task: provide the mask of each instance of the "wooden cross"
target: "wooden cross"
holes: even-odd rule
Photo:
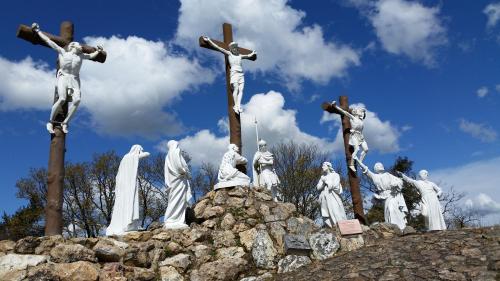
[[[226,84],[228,103],[229,128],[230,132],[230,143],[234,144],[238,146],[241,154],[243,154],[242,148],[241,131],[241,126],[240,115],[235,113],[233,109],[234,103],[230,81],[230,67],[228,59],[226,55],[225,56]],[[213,42],[220,47],[229,51],[229,43],[233,42],[232,26],[228,23],[223,23],[223,42],[211,39]],[[209,43],[203,40],[203,36],[199,36],[199,43],[200,47],[218,51],[214,48],[209,44]],[[244,48],[239,47],[238,50],[241,55],[247,55],[252,53],[252,51]],[[237,167],[241,172],[246,173],[246,169],[245,165],[238,165]],[[255,55],[247,59],[254,61],[258,58]]]
[[[366,225],[368,223],[364,214],[363,206],[363,202],[360,190],[359,183],[359,179],[356,172],[353,171],[347,167],[350,188],[353,206],[353,210],[355,218],[359,220],[361,223]],[[330,113],[333,113],[341,115],[343,137],[344,141],[345,155],[348,167],[350,165],[353,151],[353,147],[349,145],[349,139],[351,126],[350,121],[348,117],[344,115],[338,110],[330,103],[324,102],[322,105],[322,109]],[[349,111],[348,98],[347,96],[339,96],[339,105],[343,110]]]
[[[62,234],[63,222],[62,211],[63,201],[64,169],[65,147],[65,135],[60,125],[66,117],[68,110],[67,102],[65,102],[62,108],[62,112],[58,113],[54,121],[54,134],[51,134],[51,138],[48,168],[48,180],[47,201],[45,223],[45,236]],[[74,24],[68,21],[61,22],[60,32],[60,36],[45,33],[48,37],[58,45],[63,48],[68,44],[73,41],[74,31]],[[42,45],[48,47],[46,43],[35,33],[33,32],[31,27],[24,25],[20,25],[17,31],[17,37],[25,40],[35,45]],[[93,60],[99,62],[104,63],[106,59],[106,53],[102,50]],[[81,45],[84,53],[93,53],[97,48]],[[55,89],[54,102],[58,100],[57,93],[57,89]],[[59,62],[56,67],[59,68]]]

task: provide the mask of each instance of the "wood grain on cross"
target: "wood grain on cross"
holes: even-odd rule
[[[48,180],[47,201],[45,221],[45,236],[62,234],[63,222],[62,212],[63,202],[63,192],[64,176],[65,172],[64,168],[65,148],[65,135],[60,125],[65,118],[68,112],[68,106],[66,101],[62,107],[62,112],[58,113],[54,119],[54,134],[51,134],[51,138],[48,168]],[[71,22],[66,21],[61,24],[59,37],[48,33],[43,33],[46,35],[59,46],[64,48],[68,44],[73,41],[74,33],[74,27]],[[48,47],[46,43],[29,27],[25,25],[20,25],[17,31],[17,37],[25,40],[35,45],[42,45]],[[106,53],[102,51],[92,60],[103,63],[106,59]],[[82,45],[83,53],[93,53],[97,48]],[[57,89],[55,89],[54,102],[58,100],[57,93]]]
[[[229,130],[230,132],[230,143],[234,144],[238,146],[241,154],[243,154],[242,146],[241,133],[241,124],[240,115],[235,113],[233,109],[234,105],[234,100],[232,94],[232,89],[230,81],[230,67],[228,59],[226,55],[225,56],[226,84],[228,103]],[[223,23],[223,42],[211,39],[215,44],[224,49],[229,51],[229,43],[233,42],[232,26],[228,23]],[[207,42],[203,40],[203,36],[200,36],[199,41],[200,48],[201,47],[217,51],[218,51]],[[244,48],[239,47],[238,50],[241,55],[247,55],[252,53],[252,51]],[[244,173],[246,173],[246,169],[245,165],[238,165],[237,168]],[[247,59],[254,61],[258,58],[255,55]]]
[[[347,168],[350,188],[353,206],[354,215],[361,223],[366,225],[368,223],[364,214],[363,206],[363,202],[360,190],[359,183],[359,179],[356,172],[352,171],[351,169]],[[349,145],[349,141],[351,125],[348,117],[344,115],[338,110],[330,103],[326,102],[322,104],[322,109],[330,113],[338,114],[341,116],[342,124],[342,128],[344,143],[346,161],[348,167],[352,157],[353,149],[351,145]],[[345,110],[345,111],[349,111],[348,98],[347,96],[340,96],[339,101],[339,107]]]

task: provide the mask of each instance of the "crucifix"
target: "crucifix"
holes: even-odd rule
[[[349,140],[351,132],[351,123],[349,117],[344,114],[338,109],[336,108],[335,104],[324,102],[322,105],[322,109],[330,113],[338,114],[341,116],[343,137],[344,141],[345,155],[348,166],[356,165],[352,160],[354,149],[349,143]],[[359,179],[356,172],[354,167],[354,169],[347,168],[349,183],[353,206],[354,215],[361,223],[366,225],[368,223],[364,214],[363,206],[363,202],[360,190],[359,183]],[[339,102],[340,108],[349,113],[348,97],[346,96],[339,96]]]
[[[244,82],[243,77],[243,72],[241,68],[241,59],[248,59],[254,61],[258,58],[255,52],[238,46],[233,40],[232,27],[229,23],[223,23],[223,42],[211,39],[202,35],[199,39],[199,45],[202,47],[221,52],[225,54],[226,84],[228,103],[229,126],[230,132],[230,143],[237,145],[241,154],[242,154],[241,128],[240,113],[242,112],[241,105],[241,98],[242,98]],[[237,167],[241,172],[246,173],[245,165],[238,165]]]
[[[51,115],[51,119],[47,126],[51,135],[48,169],[48,180],[47,201],[45,223],[45,236],[62,234],[63,220],[62,214],[63,198],[65,143],[67,129],[68,113],[68,100],[64,98],[60,98],[61,91],[58,91],[58,86],[56,86],[54,96],[54,103],[57,107]],[[38,25],[34,24],[30,27],[25,25],[20,25],[17,31],[17,37],[25,40],[35,45],[41,45],[59,50],[59,58],[69,59],[62,54],[67,46],[81,50],[81,57],[99,62],[104,63],[106,59],[106,54],[102,49],[84,45],[80,45],[76,42],[73,42],[74,30],[73,23],[66,21],[61,23],[60,32],[59,36],[39,31]],[[65,65],[73,63],[73,69],[70,64],[67,69],[61,69],[63,62],[57,60],[57,74],[59,87],[64,86],[64,91],[75,90],[76,86],[79,92],[79,79],[78,77],[79,67],[74,67],[77,62],[73,60],[70,62],[64,61]],[[64,77],[64,81],[59,81],[60,77],[66,75],[65,70],[70,72],[68,76],[73,77]],[[72,113],[77,107],[73,103]],[[64,97],[67,93],[63,93]]]

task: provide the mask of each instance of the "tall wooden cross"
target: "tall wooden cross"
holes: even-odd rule
[[[48,182],[47,201],[45,223],[45,236],[62,234],[63,222],[62,212],[63,202],[64,169],[65,147],[65,135],[60,125],[65,118],[68,112],[67,101],[63,106],[62,112],[58,113],[55,119],[54,134],[51,134],[51,138],[48,168]],[[73,41],[74,31],[74,24],[68,21],[61,22],[60,32],[60,36],[44,33],[60,47],[64,47],[68,44]],[[24,25],[20,25],[17,31],[17,37],[25,40],[35,45],[42,45],[48,47],[46,43],[35,33],[33,32],[31,27]],[[99,62],[104,63],[106,59],[106,53],[102,50],[93,60]],[[82,45],[83,53],[92,53],[96,51],[96,48],[90,46]],[[57,89],[55,91],[54,102],[58,100]],[[59,68],[59,62],[56,67]]]
[[[226,84],[228,103],[229,128],[230,134],[230,143],[234,144],[238,146],[241,154],[243,154],[242,148],[241,131],[241,126],[240,115],[235,113],[234,109],[233,111],[234,102],[232,94],[232,88],[230,82],[230,65],[227,56],[225,56]],[[225,49],[229,51],[229,43],[233,42],[232,26],[228,23],[223,23],[223,42],[211,39],[213,42],[220,47]],[[201,47],[218,51],[214,48],[207,42],[203,40],[203,36],[200,36],[199,40],[199,44]],[[238,47],[240,55],[247,55],[253,52],[252,51],[244,48]],[[246,169],[245,165],[238,165],[237,168],[244,173],[246,173]],[[258,57],[255,55],[251,57],[250,56],[249,60],[255,61]]]
[[[353,206],[354,215],[361,223],[366,225],[368,223],[364,214],[363,206],[363,202],[360,190],[359,183],[359,179],[356,172],[353,171],[347,167],[350,188]],[[344,141],[345,155],[348,167],[350,165],[353,151],[353,147],[349,145],[349,139],[351,126],[349,118],[345,116],[339,111],[330,103],[324,102],[322,105],[322,109],[330,113],[333,113],[341,115],[343,137]],[[348,98],[347,96],[339,96],[339,105],[343,110],[349,111]]]

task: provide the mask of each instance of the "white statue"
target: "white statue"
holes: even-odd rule
[[[323,173],[316,187],[321,192],[319,196],[319,200],[321,207],[321,214],[325,223],[330,227],[332,227],[338,222],[342,220],[346,220],[347,218],[343,204],[339,194],[342,194],[342,186],[340,181],[340,177],[334,170],[330,162],[324,162],[322,165],[322,169]]]
[[[250,187],[250,178],[246,175],[236,169],[236,165],[241,164],[247,164],[247,159],[242,156],[238,153],[240,148],[234,144],[229,144],[228,150],[224,155],[221,162],[218,173],[218,183],[214,187],[215,190],[222,188],[238,186]]]
[[[434,183],[428,180],[428,172],[425,170],[421,170],[419,173],[420,180],[416,180],[412,179],[400,172],[397,173],[402,176],[403,180],[415,186],[418,190],[420,194],[422,199],[421,206],[422,207],[421,211],[423,216],[424,216],[426,225],[429,230],[445,230],[446,226],[441,206],[438,197],[440,197],[442,193],[441,189]]]
[[[258,143],[259,150],[255,154],[253,160],[253,186],[264,186],[271,191],[273,199],[277,203],[279,195],[278,192],[278,186],[280,182],[278,177],[273,167],[274,163],[274,157],[272,153],[267,150],[267,146],[265,140],[260,140]]]
[[[403,181],[399,178],[385,171],[382,163],[378,162],[374,165],[374,169],[375,173],[371,172],[365,164],[358,162],[363,171],[374,184],[376,186],[378,193],[374,194],[375,199],[384,200],[384,216],[385,222],[397,225],[402,231],[406,226],[406,214],[408,211],[404,198],[401,192],[403,185]]]
[[[122,235],[129,231],[138,230],[140,226],[139,211],[139,197],[138,190],[136,185],[137,181],[137,175],[139,160],[150,155],[148,152],[143,152],[143,148],[138,144],[132,146],[130,152],[125,155],[121,161],[119,167],[118,172],[116,176],[115,197],[111,221],[106,230],[106,235]]]
[[[362,108],[351,108],[352,114],[348,112],[337,106],[335,101],[333,101],[332,104],[336,109],[349,118],[351,126],[349,140],[349,145],[353,146],[354,149],[351,160],[349,164],[350,169],[355,172],[356,170],[354,165],[354,161],[358,159],[361,164],[362,163],[368,151],[368,146],[363,134],[364,120],[366,117],[366,109]],[[361,147],[361,152],[359,158],[358,157],[358,152]]]
[[[164,217],[165,219],[164,228],[171,229],[185,228],[189,226],[185,224],[185,214],[188,203],[192,197],[191,191],[190,176],[189,168],[182,154],[177,141],[171,140],[167,143],[168,151],[165,161],[164,171],[165,175],[165,182],[168,192],[168,205]]]
[[[60,47],[48,37],[40,31],[39,25],[36,23],[32,23],[32,30],[50,47],[58,52],[58,57],[59,69],[56,76],[57,78],[57,88],[58,100],[53,104],[50,116],[50,120],[46,126],[48,131],[52,134],[54,133],[53,124],[56,114],[61,110],[63,105],[68,99],[68,95],[71,97],[72,103],[71,107],[69,108],[67,116],[61,125],[64,133],[68,133],[68,123],[76,111],[80,103],[81,97],[79,72],[81,68],[83,59],[93,59],[104,49],[100,46],[97,46],[97,50],[90,54],[83,53],[82,46],[77,42],[70,42],[66,48]]]
[[[204,41],[209,43],[212,47],[221,52],[227,56],[230,67],[230,83],[232,87],[233,91],[233,95],[234,105],[233,109],[237,115],[243,111],[241,107],[241,102],[243,94],[244,84],[244,75],[242,65],[242,59],[246,59],[250,58],[255,55],[257,55],[255,51],[247,55],[243,55],[239,54],[238,44],[235,42],[231,42],[229,45],[229,51],[225,49],[220,47],[216,44],[208,37],[202,37]]]

